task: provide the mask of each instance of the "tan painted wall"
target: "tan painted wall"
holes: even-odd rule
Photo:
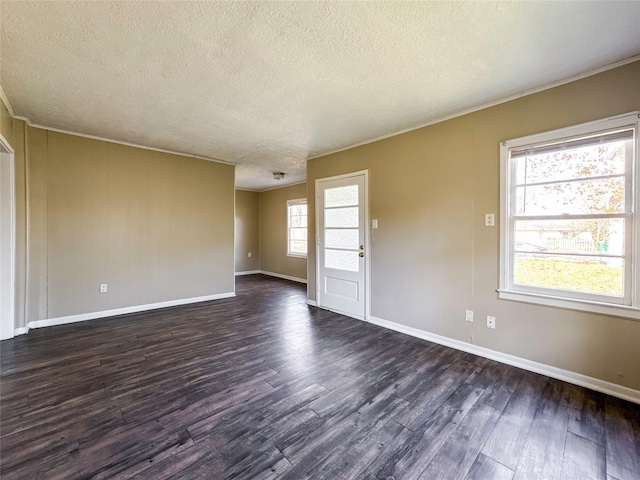
[[[240,272],[255,271],[260,269],[259,233],[260,194],[256,192],[237,190],[235,192],[235,271]],[[250,252],[252,257],[247,257]]]
[[[314,238],[315,179],[366,169],[370,171],[370,216],[379,220],[379,230],[371,230],[371,312],[373,316],[455,339],[481,346],[640,390],[640,321],[498,300],[496,293],[499,275],[499,228],[483,227],[484,213],[499,213],[499,143],[504,140],[594,120],[640,109],[640,61],[625,66],[565,85],[394,137],[309,161],[308,168],[310,238]],[[308,296],[315,301],[315,252],[310,248]],[[485,319],[488,314],[497,316],[497,330],[487,330]],[[464,321],[466,307],[475,310],[476,323],[471,324]]]
[[[27,253],[25,314],[15,322],[19,328],[30,321],[230,292],[234,290],[233,244],[234,232],[234,167],[192,158],[162,153],[28,127],[22,122],[13,120],[15,144],[21,143],[15,127],[24,131],[26,177],[16,178],[18,184],[26,179],[28,189],[19,189],[18,197],[25,198],[29,209],[28,221],[29,243],[21,236],[17,246],[26,246]],[[108,283],[108,294],[99,294],[99,283]],[[18,260],[18,275],[24,275],[25,268]]]
[[[287,200],[303,198],[307,197],[307,183],[260,192],[260,270],[305,279],[307,278],[307,261],[303,258],[287,256]]]

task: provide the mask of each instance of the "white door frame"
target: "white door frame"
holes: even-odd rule
[[[6,254],[9,259],[8,286],[3,284],[3,290],[1,294],[3,297],[0,303],[0,340],[12,338],[15,333],[15,221],[16,217],[15,208],[15,184],[14,161],[14,150],[0,133],[0,162],[8,162],[8,178],[2,178],[2,202],[8,201],[9,207],[9,213],[8,218],[3,214],[1,222],[9,222],[9,244],[1,246],[3,250],[1,254],[3,258]],[[7,293],[4,288],[8,289],[8,294]],[[8,299],[4,296],[8,295]]]
[[[357,176],[364,175],[364,204],[365,238],[365,269],[364,276],[365,286],[364,290],[365,294],[365,308],[364,321],[369,322],[371,314],[370,301],[371,297],[370,292],[371,253],[369,209],[369,181],[368,177],[369,169],[328,177],[320,178],[315,180],[315,225],[316,245],[315,249],[316,253],[316,289],[315,293],[316,299],[316,305],[321,308],[325,308],[320,303],[319,289],[321,284],[320,277],[320,212],[319,183],[323,182],[343,179]],[[342,312],[339,313],[346,315]]]

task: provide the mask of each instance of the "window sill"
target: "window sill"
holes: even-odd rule
[[[307,257],[307,255],[299,254],[288,253],[287,255],[288,257],[299,258],[306,259]]]
[[[553,307],[572,310],[583,311],[595,314],[606,315],[626,318],[640,320],[640,309],[636,307],[579,300],[568,299],[564,298],[538,294],[503,290],[497,290],[499,299]]]

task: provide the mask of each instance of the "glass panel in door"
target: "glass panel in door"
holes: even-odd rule
[[[324,241],[325,253],[324,251],[325,268],[329,268],[355,272],[359,272],[359,247],[360,243],[359,234],[359,199],[358,185],[349,185],[332,188],[325,188],[324,193],[324,216],[325,220]]]

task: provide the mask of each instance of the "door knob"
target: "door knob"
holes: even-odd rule
[[[364,250],[364,245],[360,245],[360,250]]]
[[[364,257],[364,252],[360,252],[359,255],[359,257]]]

